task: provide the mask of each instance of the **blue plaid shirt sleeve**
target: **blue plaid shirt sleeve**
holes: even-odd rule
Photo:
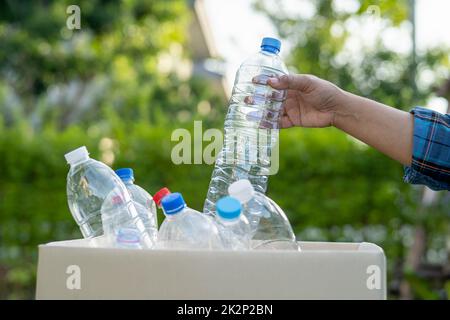
[[[450,190],[450,114],[443,114],[424,108],[416,107],[411,112],[414,116],[413,150],[411,166],[405,167],[404,181],[413,184],[423,184],[434,190]]]

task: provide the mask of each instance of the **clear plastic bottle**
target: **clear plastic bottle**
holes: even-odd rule
[[[248,179],[257,191],[263,193],[267,190],[268,175],[273,174],[271,158],[273,149],[278,142],[278,127],[282,104],[286,97],[286,90],[277,90],[267,85],[268,78],[288,74],[288,70],[278,54],[280,50],[281,44],[279,40],[271,38],[263,38],[261,46],[261,51],[244,61],[237,72],[234,85],[224,126],[225,136],[223,147],[217,158],[204,207],[204,213],[214,215],[216,201],[226,195],[228,186],[233,182],[242,179]]]
[[[185,201],[180,193],[171,193],[163,198],[161,202],[166,218],[162,223],[159,232],[157,246],[158,249],[176,249],[180,250],[187,249],[223,249],[223,243],[216,223],[209,217],[199,212],[187,207]]]
[[[142,188],[134,183],[134,171],[130,168],[123,168],[115,170],[115,172],[119,177],[125,185],[130,195],[136,209],[140,217],[144,224],[145,228],[151,237],[154,243],[156,242],[158,230],[157,216],[156,211],[156,206],[151,195],[146,191]]]
[[[67,195],[69,208],[82,233],[85,238],[91,238],[103,235],[101,213],[101,207],[104,201],[110,192],[115,189],[119,197],[126,197],[126,188],[120,180],[109,167],[100,162],[90,158],[87,149],[83,146],[65,154],[65,158],[70,167],[67,177]]]
[[[125,189],[123,192],[122,187],[116,186],[107,196],[101,207],[101,214],[103,229],[108,242],[114,243],[117,238],[119,231],[123,229],[134,229],[140,236],[140,242],[143,248],[152,248],[155,244],[154,238],[148,231],[135,206],[127,189],[119,179],[119,180]]]
[[[238,180],[229,186],[228,191],[231,196],[239,200],[243,208],[243,213],[249,221],[252,243],[251,245],[253,249],[280,249],[299,250],[295,235],[286,215],[280,207],[272,200],[263,194],[256,191],[248,180]]]
[[[237,199],[227,196],[219,200],[216,205],[217,211],[217,219],[219,223],[219,229],[221,233],[225,249],[238,250],[250,250],[250,241],[251,235],[249,223],[246,217],[241,212],[241,204]]]

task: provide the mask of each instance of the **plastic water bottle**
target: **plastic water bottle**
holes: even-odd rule
[[[237,199],[228,196],[220,199],[216,204],[217,214],[217,219],[219,222],[219,229],[221,233],[225,249],[238,250],[246,250],[250,249],[250,244],[251,232],[248,220],[241,212],[241,204]]]
[[[125,190],[123,191],[122,187],[117,186],[113,189],[110,192],[105,199],[101,207],[101,214],[104,233],[110,243],[112,243],[116,240],[120,230],[127,229],[134,229],[140,236],[140,242],[143,248],[151,248],[155,245],[154,236],[149,233],[134,204],[128,191],[121,181],[120,181]]]
[[[156,206],[151,195],[146,191],[142,188],[134,183],[134,171],[130,168],[123,168],[115,170],[115,172],[119,177],[125,185],[129,193],[140,218],[143,221],[145,228],[151,237],[154,243],[156,241],[158,231],[158,227],[156,210]]]
[[[139,232],[136,229],[132,228],[122,228],[118,230],[116,238],[116,247],[120,248],[133,249],[142,249]]]
[[[65,159],[71,167],[67,176],[67,190],[68,206],[84,237],[89,238],[101,236],[103,233],[101,214],[101,207],[108,194],[114,189],[118,190],[119,196],[127,194],[126,189],[120,180],[109,167],[100,162],[90,158],[87,149],[83,146],[65,154]]]
[[[231,196],[239,200],[243,208],[243,213],[249,221],[252,244],[252,249],[286,249],[299,250],[295,235],[286,215],[280,207],[272,200],[263,194],[256,191],[248,180],[238,180],[229,186],[228,191]]]
[[[154,194],[153,199],[158,208],[161,208],[161,200],[167,195],[171,194],[170,190],[168,188],[164,187],[158,191]]]
[[[221,237],[217,226],[213,220],[207,216],[199,212],[187,207],[185,201],[180,193],[173,193],[164,197],[161,202],[166,218],[161,225],[159,232],[157,246],[158,249],[222,249],[223,245]]]
[[[240,179],[248,179],[256,190],[264,194],[267,188],[268,175],[273,174],[271,158],[273,149],[278,142],[278,126],[282,104],[286,97],[286,90],[277,90],[267,85],[267,81],[270,77],[288,74],[287,68],[278,55],[281,45],[279,40],[272,38],[263,38],[261,46],[261,51],[244,61],[237,72],[234,85],[224,126],[225,136],[223,147],[217,158],[204,207],[204,212],[214,216],[216,201],[227,195],[227,188],[231,183]]]

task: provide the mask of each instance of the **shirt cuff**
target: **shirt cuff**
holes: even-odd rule
[[[405,166],[404,169],[404,176],[403,178],[404,182],[408,183],[413,184],[425,185],[431,189],[436,191],[445,190],[450,190],[450,185],[447,183],[441,182],[421,173],[410,166]]]
[[[410,111],[414,116],[413,152],[412,156],[413,160],[411,166],[404,167],[404,181],[408,183],[425,185],[434,190],[450,190],[450,184],[448,179],[441,179],[443,174],[439,172],[438,166],[436,165],[436,169],[429,166],[424,167],[421,163],[425,161],[423,157],[427,154],[427,150],[432,146],[434,151],[439,151],[443,154],[441,147],[436,144],[440,141],[436,140],[436,136],[430,135],[430,131],[431,125],[439,119],[438,114],[431,110],[426,108],[416,107]],[[439,154],[434,158],[426,160],[438,161],[441,155]],[[437,136],[441,139],[444,139],[440,136]]]

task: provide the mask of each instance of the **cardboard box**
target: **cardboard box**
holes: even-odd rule
[[[299,242],[302,251],[249,251],[245,252],[196,250],[190,251],[138,250],[92,247],[92,242],[83,239],[78,240],[55,242],[39,246],[36,299],[251,299],[386,299],[386,264],[383,249],[371,243],[345,243]]]

